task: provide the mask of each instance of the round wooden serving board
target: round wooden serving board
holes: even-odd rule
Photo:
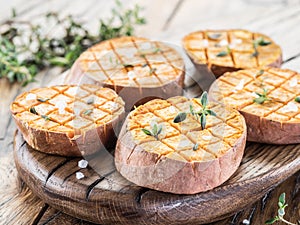
[[[195,224],[212,222],[224,218],[250,204],[255,202],[273,187],[300,170],[300,145],[293,145],[279,146],[248,143],[245,152],[241,165],[236,173],[224,184],[210,191],[193,195],[176,195],[155,191],[137,186],[125,180],[114,168],[113,157],[99,156],[96,166],[101,175],[95,172],[92,168],[80,169],[77,164],[80,158],[68,158],[44,154],[32,149],[24,140],[20,132],[17,132],[15,138],[14,156],[19,175],[36,195],[53,207],[75,217],[96,223],[107,224]],[[78,180],[75,175],[78,170],[85,174],[85,178]]]

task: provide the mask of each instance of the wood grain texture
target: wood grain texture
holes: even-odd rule
[[[137,34],[144,36],[179,44],[182,37],[188,32],[205,28],[244,28],[263,32],[269,35],[284,48],[284,60],[293,59],[282,66],[300,72],[299,49],[299,29],[297,29],[299,22],[299,0],[265,0],[261,1],[255,0],[242,1],[238,0],[232,0],[229,6],[227,1],[216,0],[206,1],[182,0],[175,13],[173,8],[179,4],[164,0],[146,1],[138,0],[136,1],[146,7],[148,24],[137,28]],[[92,224],[67,215],[50,207],[44,212],[44,203],[19,181],[12,155],[13,143],[14,123],[9,122],[11,116],[1,113],[0,127],[3,135],[0,139],[0,190],[1,194],[0,203],[0,225],[24,225],[30,224],[34,221],[38,224],[62,225],[61,224],[88,225]],[[51,8],[65,14],[69,12],[78,16],[83,16],[88,28],[96,29],[98,22],[96,18],[110,15],[109,9],[112,1],[86,0],[83,4],[81,0],[77,0],[73,5],[66,0],[57,1],[51,0],[31,0],[27,1],[21,0],[0,0],[1,6],[0,21],[4,21],[11,13],[11,6],[16,8],[20,19],[29,19],[38,23],[40,14],[52,4]],[[227,219],[211,224],[216,225],[240,225],[244,219],[251,218],[250,223],[257,225],[264,224],[265,220],[276,214],[278,197],[284,190],[287,194],[288,204],[286,218],[293,222],[300,218],[299,190],[300,179],[298,173],[264,196],[254,205],[250,205],[245,209],[239,208],[240,212]],[[7,98],[25,90],[17,86],[13,88],[8,86],[5,79],[1,79],[0,98],[1,109],[8,106],[10,102]],[[34,85],[39,86],[46,86],[48,82],[60,77],[60,69],[54,69],[47,72],[43,72]],[[195,84],[187,93],[192,97],[199,92],[199,87]],[[173,14],[167,26],[165,20]],[[40,220],[34,220],[40,215]],[[5,104],[1,104],[4,100]]]
[[[168,223],[177,224],[189,224],[204,223],[219,220],[255,202],[281,181],[297,172],[300,168],[300,145],[277,146],[248,143],[242,163],[238,170],[226,183],[211,191],[194,195],[176,195],[159,192],[136,186],[125,180],[113,168],[104,175],[98,175],[92,168],[81,169],[77,166],[78,158],[67,158],[47,155],[31,149],[24,141],[20,133],[15,136],[15,159],[17,168],[21,177],[37,196],[55,208],[73,216],[96,223],[111,224],[129,224],[134,222],[138,224],[164,224]],[[78,171],[85,173],[85,178],[81,180],[76,179],[74,174]]]

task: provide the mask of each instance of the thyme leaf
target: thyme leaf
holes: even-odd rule
[[[37,115],[39,114],[37,113],[35,108],[33,107],[31,107],[29,111],[34,114]]]
[[[206,125],[206,119],[207,115],[213,116],[217,116],[217,115],[213,110],[209,109],[207,109],[208,101],[208,95],[206,91],[201,95],[200,100],[200,102],[202,107],[199,111],[195,111],[192,104],[191,106],[190,104],[190,111],[189,113],[196,118],[196,120],[200,122],[202,130],[203,129],[205,129]],[[178,123],[184,121],[186,118],[188,113],[184,112],[181,112],[177,114],[173,121],[174,123]]]
[[[153,126],[152,124],[151,131],[147,129],[143,128],[141,129],[145,134],[149,136],[153,136],[156,140],[159,140],[159,134],[161,134],[162,130],[162,125],[159,125],[156,123],[155,122]]]

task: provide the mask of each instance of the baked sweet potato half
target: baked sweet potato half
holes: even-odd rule
[[[19,130],[20,130],[28,144],[33,148],[42,152],[66,156],[79,156],[92,154],[104,147],[109,147],[115,144],[119,124],[124,120],[125,115],[124,102],[114,91],[108,88],[103,88],[93,85],[83,85],[79,86],[71,85],[56,86],[33,89],[18,96],[10,106],[11,112]]]
[[[202,117],[203,105],[198,99],[189,99],[177,96],[164,100],[154,99],[138,107],[130,113],[125,121],[118,139],[115,154],[115,162],[117,170],[126,178],[130,181],[138,185],[165,192],[180,194],[192,194],[209,190],[225,182],[237,169],[241,161],[245,147],[246,137],[246,127],[244,119],[238,111],[230,108],[226,108],[219,104],[209,103],[205,108],[205,122]]]
[[[134,105],[138,105],[144,103],[153,98],[166,98],[182,94],[182,90],[184,78],[184,62],[179,53],[175,50],[162,42],[152,41],[144,38],[130,37],[121,37],[101,42],[95,45],[82,54],[74,64],[66,78],[64,83],[70,84],[95,83],[101,86],[112,88],[123,98],[126,104],[126,109],[130,110]]]
[[[245,69],[268,66],[271,67],[280,67],[282,62],[282,52],[280,47],[270,38],[264,34],[256,33],[245,30],[237,29],[231,30],[206,30],[193,32],[185,36],[182,41],[183,47],[196,66],[201,70],[208,70],[214,73],[217,78],[226,72],[236,71],[241,69]]]
[[[290,70],[274,68],[265,68],[264,70],[256,69],[242,70],[230,73],[226,73],[215,81],[212,85],[209,92],[212,98],[226,105],[234,108],[240,111],[245,118],[248,130],[247,139],[250,141],[275,144],[285,144],[300,143],[300,99],[296,98],[300,95],[300,74]]]

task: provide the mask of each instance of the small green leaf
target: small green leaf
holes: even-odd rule
[[[155,48],[153,52],[154,53],[162,52],[161,51],[161,49],[159,48]]]
[[[296,102],[300,103],[300,96],[297,96],[295,99]]]
[[[122,65],[126,68],[130,68],[135,67],[131,64],[124,64]]]
[[[41,115],[41,117],[47,121],[50,121],[52,119],[48,116],[46,115]]]
[[[253,101],[258,104],[262,104],[266,101],[265,97],[261,96],[262,97],[255,98]]]
[[[29,111],[34,114],[37,115],[39,114],[37,113],[35,108],[33,107],[31,107]]]
[[[197,142],[193,147],[193,150],[196,151],[198,149],[199,145]]]
[[[189,107],[191,115],[195,115],[194,109],[192,103]]]
[[[209,115],[213,116],[217,116],[217,114],[213,111],[208,109],[207,111],[206,109],[206,113]]]
[[[155,123],[152,128],[152,133],[153,135],[157,135],[158,129],[158,127],[156,123]]]
[[[67,58],[61,57],[55,57],[50,59],[49,60],[50,64],[54,66],[59,66],[63,67],[69,64],[69,60],[65,59]]]
[[[83,114],[85,115],[89,115],[94,111],[92,109],[90,109],[86,110]]]
[[[267,41],[262,37],[259,38],[255,41],[259,44],[258,45],[262,46],[266,46],[271,44],[272,42],[271,41]]]
[[[12,8],[12,18],[15,18],[17,16],[16,9],[14,8]]]
[[[262,96],[264,95],[257,92],[254,93],[260,97],[264,97]]]
[[[262,76],[260,75],[264,74],[264,70],[262,69],[258,71],[255,75],[255,77]]]
[[[215,56],[219,57],[223,57],[228,55],[229,53],[226,51],[222,51],[220,52]]]
[[[271,219],[270,219],[266,221],[265,220],[265,224],[272,224],[276,222],[277,220],[278,222],[278,218],[276,217]]]
[[[201,96],[200,99],[201,105],[205,108],[207,106],[208,100],[208,95],[206,91],[204,91]]]
[[[212,33],[214,34],[209,34],[207,35],[209,39],[216,40],[218,40],[221,36],[221,34],[219,33]]]
[[[162,130],[162,125],[159,125],[158,128],[157,135],[161,134]]]
[[[175,123],[177,123],[181,122],[185,120],[187,116],[187,113],[183,112],[179,112],[181,113],[178,113],[176,117],[175,117],[173,121]]]
[[[152,136],[151,130],[150,132],[148,129],[142,128],[141,130],[147,135]]]
[[[44,99],[40,98],[38,98],[36,99],[40,102],[46,102],[51,99],[49,98]]]
[[[206,116],[203,112],[200,117],[200,121],[202,129],[203,131],[205,129],[206,125]]]
[[[283,193],[282,193],[279,198],[279,202],[283,205],[285,205],[285,195],[287,194]]]

